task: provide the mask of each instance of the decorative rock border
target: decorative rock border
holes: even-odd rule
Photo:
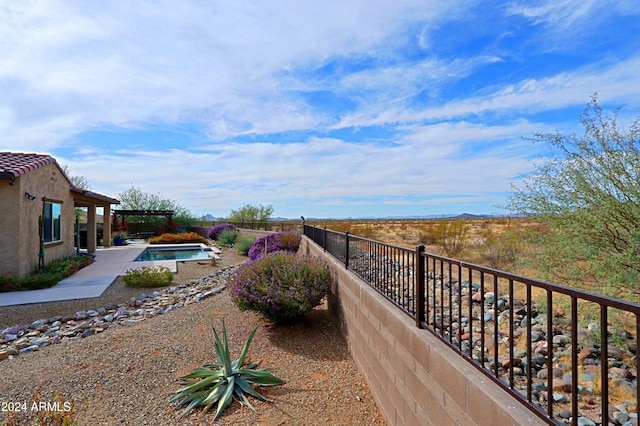
[[[46,319],[41,319],[34,321],[30,324],[9,327],[0,331],[0,361],[28,353],[53,344],[57,344],[69,339],[85,338],[97,333],[122,326],[131,326],[150,318],[168,313],[174,310],[203,300],[224,290],[229,277],[237,265],[232,265],[220,269],[209,275],[188,284],[170,287],[159,292],[155,291],[150,294],[142,294],[138,297],[129,299],[126,303],[118,305],[113,304],[94,310],[81,311],[65,316],[56,316]]]

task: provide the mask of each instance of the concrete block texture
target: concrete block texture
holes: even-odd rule
[[[343,264],[307,238],[303,237],[300,252],[323,258],[330,266],[335,281],[328,299],[330,311],[337,316],[335,320],[349,345],[351,354],[367,381],[382,414],[389,425],[502,425],[543,424],[542,420],[499,386],[480,372],[428,331],[416,328],[415,321],[351,272],[345,269]]]

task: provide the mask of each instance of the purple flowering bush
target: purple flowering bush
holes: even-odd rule
[[[298,251],[301,241],[301,237],[299,233],[291,231],[287,231],[285,232],[273,233],[262,236],[256,239],[248,253],[248,257],[252,260],[259,259],[265,255],[279,251],[284,251],[294,253]]]
[[[207,234],[208,238],[212,240],[217,240],[222,233],[226,231],[237,232],[237,227],[230,223],[225,223],[217,225],[210,228]]]
[[[240,310],[250,310],[260,313],[267,319],[276,323],[286,323],[298,319],[318,306],[327,293],[332,279],[328,266],[318,258],[307,256],[299,256],[294,253],[280,251],[240,265],[229,283],[229,289],[231,297]]]

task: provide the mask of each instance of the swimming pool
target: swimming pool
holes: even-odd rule
[[[135,259],[136,262],[140,261],[152,261],[175,260],[187,260],[210,259],[213,253],[210,248],[189,246],[187,247],[177,247],[155,248],[148,248]]]

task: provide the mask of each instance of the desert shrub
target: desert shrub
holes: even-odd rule
[[[469,227],[463,220],[447,220],[439,223],[435,230],[435,235],[439,245],[446,255],[450,257],[454,257],[462,252],[466,246],[469,240]]]
[[[508,232],[497,234],[487,230],[484,235],[484,241],[478,248],[478,252],[482,260],[495,269],[505,269],[514,265],[517,260],[519,255],[522,251],[522,245],[520,236],[513,232]]]
[[[234,225],[230,223],[225,223],[217,225],[216,225],[210,228],[207,234],[208,238],[212,240],[217,240],[218,238],[223,232],[228,231],[237,231],[237,227]]]
[[[226,246],[233,246],[238,238],[239,232],[236,231],[226,230],[219,235],[217,239],[220,244]]]
[[[298,232],[290,231],[286,231],[278,233],[279,237],[280,245],[281,250],[292,252],[297,252],[299,248],[301,241],[301,236]]]
[[[248,255],[251,260],[255,260],[267,254],[279,251],[285,251],[294,253],[298,251],[301,239],[299,232],[287,231],[283,232],[268,234],[257,238],[248,253]]]
[[[195,232],[186,232],[184,233],[167,233],[154,237],[148,239],[149,244],[161,244],[184,243],[205,243],[208,241],[206,239]]]
[[[319,304],[328,291],[331,280],[331,275],[327,265],[318,258],[306,256],[299,256],[293,253],[277,252],[265,256],[257,260],[248,262],[239,267],[230,282],[229,288],[231,297],[240,310],[250,310],[260,313],[266,318],[277,323],[286,323],[300,318]]]
[[[23,277],[18,277],[11,275],[0,274],[0,292],[49,288],[55,285],[63,279],[70,276],[82,268],[93,262],[93,256],[78,255],[52,261],[44,269],[38,270],[31,274]]]
[[[242,255],[247,256],[249,251],[253,245],[255,241],[255,238],[248,237],[244,236],[246,237],[240,237],[236,242],[235,246],[234,246],[237,252]]]
[[[126,274],[123,278],[127,286],[135,288],[142,287],[159,287],[168,285],[173,279],[173,275],[169,268],[160,266],[162,267],[144,267],[137,269],[130,269],[126,271]]]

